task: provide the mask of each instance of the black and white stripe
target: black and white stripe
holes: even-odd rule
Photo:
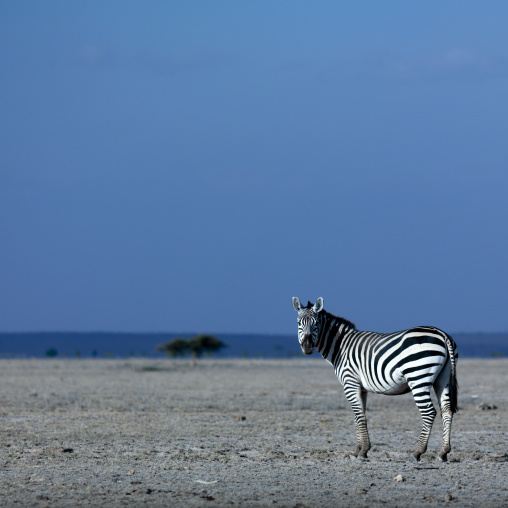
[[[450,437],[452,417],[457,410],[457,394],[458,388],[456,374],[457,355],[455,342],[448,334],[434,327],[422,326],[387,334],[359,331],[352,322],[326,312],[323,308],[323,299],[319,298],[314,306],[309,302],[305,308],[295,296],[292,302],[298,313],[298,333],[300,345],[305,354],[311,354],[315,348],[333,366],[354,413],[357,436],[355,455],[365,459],[371,447],[368,432],[365,412],[367,392],[389,395],[398,395],[411,391],[422,418],[423,425],[413,457],[417,460],[425,452],[436,413],[430,393],[433,386],[440,406],[443,423],[443,438],[439,459],[445,462],[450,451]]]

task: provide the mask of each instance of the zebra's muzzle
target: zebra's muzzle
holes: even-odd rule
[[[309,355],[313,353],[314,348],[314,344],[311,337],[307,337],[302,341],[301,346],[302,350],[304,354]]]

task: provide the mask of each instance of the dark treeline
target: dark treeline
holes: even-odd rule
[[[196,334],[158,333],[62,332],[40,332],[38,333],[0,333],[0,357],[6,358],[19,357],[27,358],[32,357],[40,358],[49,357],[87,358],[130,357],[165,357],[164,353],[156,351],[159,345],[168,342],[177,337],[189,339]],[[226,345],[213,356],[220,358],[284,358],[297,357],[301,355],[296,333],[289,335],[224,334],[213,334]],[[458,345],[460,358],[467,357],[491,358],[496,357],[508,357],[508,333],[454,333],[453,336]],[[317,353],[309,358],[318,358]]]

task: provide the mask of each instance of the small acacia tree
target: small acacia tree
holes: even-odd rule
[[[185,356],[188,351],[188,341],[177,337],[169,342],[161,344],[156,347],[157,351],[165,351],[169,357],[174,357]]]
[[[185,356],[186,354],[190,353],[193,360],[193,365],[196,365],[196,359],[204,354],[212,354],[227,346],[222,341],[213,336],[201,334],[187,340],[180,338],[175,338],[169,342],[161,344],[157,347],[157,351],[164,351],[171,357]]]
[[[225,347],[224,343],[215,337],[210,335],[197,335],[189,340],[189,347],[190,351],[198,357],[202,357],[203,353],[208,354],[212,354],[216,352]]]

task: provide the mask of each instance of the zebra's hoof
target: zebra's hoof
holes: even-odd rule
[[[420,461],[421,453],[417,452],[414,452],[410,457],[411,460],[417,462],[419,462]]]
[[[447,462],[447,454],[442,452],[438,454],[438,460],[442,462]]]

